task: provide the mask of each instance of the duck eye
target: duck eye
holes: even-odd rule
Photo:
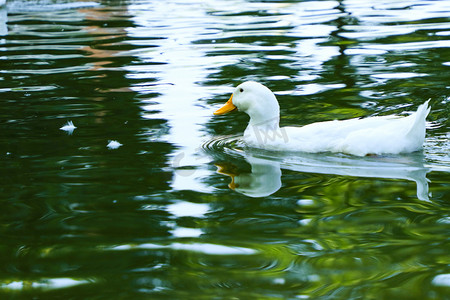
[[[242,88],[241,87],[239,91],[242,92],[245,90]]]

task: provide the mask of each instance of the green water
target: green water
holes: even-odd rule
[[[450,4],[446,1],[246,1],[242,0],[184,1],[10,1],[0,11],[0,238],[0,299],[450,299],[450,206],[450,91]],[[302,125],[314,122],[413,111],[428,98],[432,107],[423,151],[407,155],[359,158],[338,154],[280,154],[246,150],[237,139],[247,125],[248,117],[240,112],[214,118],[212,112],[225,102],[236,85],[247,80],[256,80],[273,89],[281,105],[281,125]],[[59,129],[70,120],[77,127],[71,132]],[[231,173],[240,184],[230,189]],[[118,141],[118,147],[107,147],[110,141]]]

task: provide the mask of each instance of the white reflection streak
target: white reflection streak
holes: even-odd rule
[[[449,287],[450,287],[450,274],[442,274],[435,276],[432,281],[432,284],[436,286]]]
[[[0,3],[0,37],[5,36],[6,36],[8,32],[7,23],[7,11],[5,6],[2,6]],[[4,39],[0,39],[0,43],[2,44],[4,43]]]
[[[45,279],[33,282],[33,281],[28,282],[20,281],[16,281],[6,284],[0,285],[1,288],[12,290],[20,290],[30,288],[28,287],[39,289],[49,289],[47,290],[66,288],[82,284],[85,284],[91,282],[87,280],[78,280],[70,278],[51,278],[49,279]]]
[[[162,94],[158,97],[153,99],[158,103],[143,106],[144,112],[144,118],[162,118],[167,120],[171,132],[164,139],[179,148],[172,158],[172,166],[176,170],[171,184],[173,189],[181,190],[186,189],[208,192],[212,191],[212,187],[202,183],[199,179],[208,174],[195,168],[210,161],[208,157],[199,155],[199,147],[205,140],[204,128],[206,123],[212,116],[211,110],[202,107],[201,97],[211,96],[205,88],[198,85],[199,82],[204,82],[208,73],[208,63],[215,64],[205,54],[205,47],[192,43],[212,30],[204,28],[205,24],[195,23],[208,18],[203,7],[197,7],[202,3],[175,3],[155,1],[144,5],[131,5],[129,9],[135,17],[135,23],[140,27],[134,30],[130,28],[130,34],[151,37],[164,37],[165,39],[150,42],[156,43],[158,47],[151,48],[137,54],[144,61],[162,63],[166,65],[158,65],[155,71],[151,63],[146,70],[140,70],[144,78],[148,78],[149,74],[153,72],[152,77],[158,79],[157,87],[152,86],[147,88]],[[154,16],[167,16],[167,19],[152,19]],[[217,65],[210,70],[217,69]],[[133,74],[134,78],[140,74]],[[142,85],[138,88],[142,91]]]
[[[168,205],[167,208],[168,212],[178,218],[181,217],[188,217],[186,216],[201,218],[203,217],[209,212],[210,208],[209,204],[203,203],[196,203],[184,202],[184,201]]]
[[[200,237],[203,233],[202,229],[192,228],[178,227],[170,231],[174,237],[179,238],[183,238],[187,237],[196,238]]]
[[[157,249],[167,249],[187,251],[198,252],[209,255],[250,255],[257,254],[256,250],[249,248],[229,246],[220,245],[216,244],[204,243],[173,243],[168,245],[164,245],[148,243],[136,245],[124,245],[112,247],[108,250],[114,250],[119,251],[137,249],[146,249],[150,250]]]

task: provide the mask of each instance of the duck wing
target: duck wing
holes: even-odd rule
[[[378,116],[359,119],[353,119],[338,121],[331,121],[315,123],[300,127],[283,127],[289,139],[289,148],[295,148],[299,151],[312,152],[342,152],[360,156],[371,154],[385,154],[390,153],[394,154],[417,151],[422,147],[425,136],[425,120],[429,110],[427,101],[418,108],[417,112],[405,117],[401,117],[393,115],[387,116]]]

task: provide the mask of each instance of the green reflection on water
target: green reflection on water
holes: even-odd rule
[[[367,4],[355,1],[213,2],[99,1],[100,6],[88,2],[34,1],[24,8],[22,1],[12,0],[1,12],[0,67],[0,156],[1,250],[0,295],[6,299],[127,299],[134,298],[189,299],[445,299],[449,293],[449,192],[448,11],[445,1],[412,1],[408,7],[401,3]],[[249,79],[261,81],[275,91],[281,105],[282,125],[301,125],[319,121],[398,113],[413,109],[431,97],[430,125],[423,155],[357,159],[338,155],[280,155],[243,151],[236,139],[221,136],[243,132],[248,118],[242,113],[214,119],[211,114],[216,104],[223,103],[236,84]],[[71,135],[58,129],[71,119],[77,127]],[[109,140],[118,140],[123,146],[114,150],[106,148]],[[234,191],[228,188],[232,176],[235,183]]]

